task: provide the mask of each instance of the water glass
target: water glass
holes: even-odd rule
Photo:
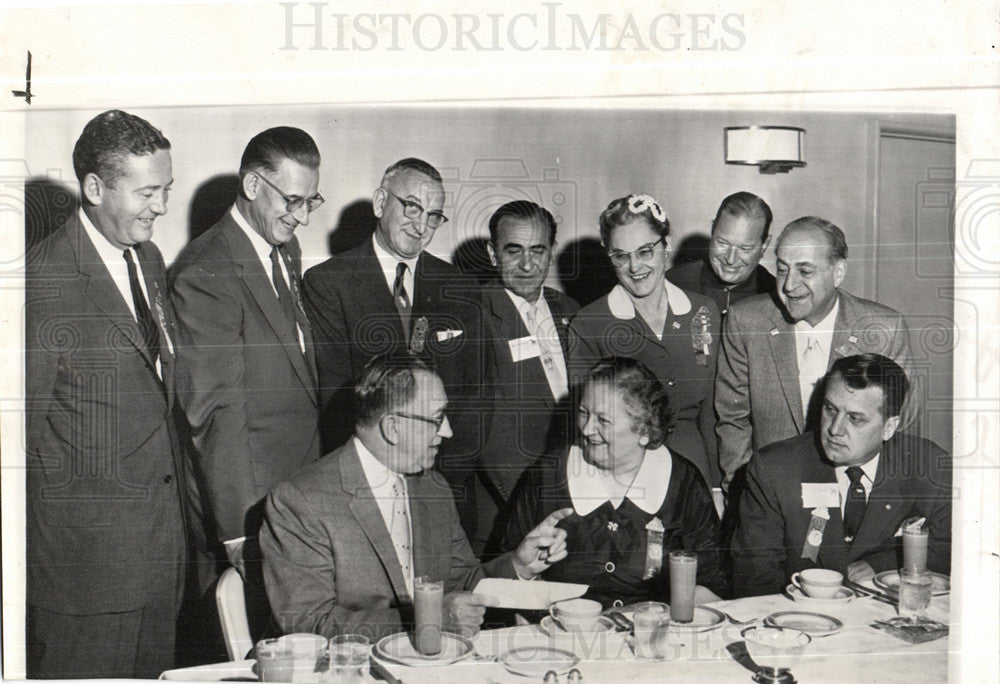
[[[333,681],[343,684],[368,681],[368,668],[371,649],[371,641],[364,635],[348,634],[332,637],[329,642],[330,672],[333,677]]]
[[[931,601],[933,580],[930,572],[926,570],[912,570],[904,568],[900,571],[899,598],[899,614],[910,619],[911,622],[916,622],[925,615]]]

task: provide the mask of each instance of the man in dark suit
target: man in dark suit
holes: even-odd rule
[[[27,675],[32,678],[154,677],[174,664],[175,625],[181,600],[186,555],[180,484],[183,466],[171,417],[175,342],[161,254],[151,240],[154,220],[165,213],[172,176],[170,144],[156,128],[137,116],[116,110],[101,113],[87,124],[74,149],[73,160],[82,195],[82,209],[26,255],[26,375]]]
[[[372,239],[307,270],[304,279],[305,306],[314,330],[320,385],[321,413],[324,452],[341,446],[351,434],[350,398],[353,384],[369,360],[379,353],[410,353],[430,363],[444,382],[453,406],[452,415],[455,436],[442,451],[437,465],[456,486],[462,508],[471,505],[467,484],[485,435],[489,393],[485,387],[488,362],[478,298],[478,284],[451,265],[424,250],[447,219],[442,212],[445,196],[440,173],[429,163],[408,157],[388,167],[371,201],[378,224]]]
[[[294,230],[309,223],[309,216],[323,201],[318,190],[320,155],[313,138],[299,128],[279,127],[263,131],[248,142],[240,164],[240,193],[227,215],[183,250],[174,267],[170,293],[178,317],[178,393],[191,428],[204,538],[199,545],[204,552],[228,560],[253,586],[258,568],[243,561],[256,558],[256,535],[262,520],[263,498],[272,486],[319,457],[318,404],[311,329],[300,300],[301,250]],[[212,579],[213,563],[205,562],[201,589]]]
[[[909,333],[902,315],[889,307],[854,296],[839,288],[846,274],[847,245],[843,232],[835,225],[818,217],[803,217],[785,226],[776,246],[777,268],[777,295],[755,295],[732,306],[725,320],[715,387],[715,401],[720,461],[727,485],[741,467],[750,460],[752,453],[777,440],[787,439],[815,426],[818,414],[813,385],[827,372],[837,358],[868,352],[879,353],[894,359],[912,376]],[[903,429],[913,423],[918,391],[915,383],[901,415]]]
[[[495,553],[505,526],[499,519],[524,468],[567,435],[565,403],[568,390],[565,356],[568,322],[580,307],[572,298],[545,286],[556,238],[556,222],[550,212],[533,202],[518,199],[500,206],[489,219],[490,241],[487,248],[492,264],[497,267],[499,279],[484,284],[482,291],[482,312],[493,360],[490,382],[495,400],[488,437],[480,456],[474,486],[476,520],[463,520],[476,555]]]
[[[749,463],[746,492],[740,498],[739,524],[732,548],[735,587],[740,596],[781,592],[793,572],[814,566],[843,572],[848,579],[859,581],[899,566],[899,538],[902,524],[914,518],[922,518],[929,531],[928,569],[946,574],[950,572],[951,492],[951,462],[947,453],[931,441],[899,432],[901,409],[909,384],[902,368],[890,359],[873,353],[837,359],[825,382],[820,429],[763,448]]]
[[[487,606],[497,604],[494,598],[469,593],[484,575],[530,579],[566,556],[565,531],[555,527],[573,509],[559,509],[529,533],[516,550],[482,566],[476,561],[459,521],[448,484],[432,468],[441,443],[452,434],[445,411],[448,401],[442,380],[419,359],[405,355],[375,358],[363,372],[354,392],[357,422],[354,435],[344,446],[277,486],[268,497],[265,525],[261,532],[265,582],[274,611],[284,632],[309,632],[328,636],[359,632],[375,639],[413,627],[414,578],[426,575],[444,582],[444,630],[471,636],[477,632]]]
[[[666,278],[681,288],[713,297],[724,319],[731,305],[752,295],[773,292],[775,288],[775,277],[759,263],[770,242],[769,230],[772,219],[771,209],[763,199],[749,192],[742,191],[727,196],[722,202],[712,223],[709,249],[705,259],[676,266],[667,271]]]

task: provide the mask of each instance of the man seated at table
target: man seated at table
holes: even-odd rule
[[[825,380],[819,430],[765,446],[750,462],[746,492],[741,496],[739,523],[732,548],[735,591],[740,596],[781,592],[793,572],[812,567],[835,569],[854,582],[866,579],[878,572],[898,567],[898,538],[902,522],[913,517],[924,518],[929,531],[928,569],[948,574],[950,569],[951,494],[951,460],[945,451],[929,440],[898,432],[901,409],[910,384],[901,366],[879,354],[861,354],[836,360]]]
[[[265,523],[260,534],[265,584],[274,614],[284,632],[309,632],[328,636],[355,631],[376,638],[404,630],[413,623],[413,580],[421,575],[444,581],[444,630],[473,636],[482,622],[486,606],[495,605],[494,599],[469,593],[483,576],[531,579],[566,556],[565,532],[554,525],[573,510],[557,510],[527,535],[516,550],[480,566],[461,527],[448,484],[431,469],[442,441],[452,435],[445,411],[447,399],[441,378],[418,358],[385,356],[372,359],[355,387],[356,421],[354,435],[346,444],[277,486],[267,498]]]

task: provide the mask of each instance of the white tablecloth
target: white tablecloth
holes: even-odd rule
[[[586,682],[632,681],[639,682],[660,682],[669,673],[670,678],[690,676],[698,681],[750,681],[754,667],[746,655],[740,633],[745,627],[727,623],[715,630],[674,638],[669,659],[651,661],[637,660],[620,632],[598,637],[549,637],[535,625],[483,631],[473,641],[479,655],[498,656],[515,647],[547,645],[574,651],[582,660],[577,666]],[[873,621],[896,616],[895,607],[860,596],[846,605],[821,611],[840,620],[845,626],[839,633],[813,640],[791,671],[800,682],[831,681],[871,682],[943,681],[947,679],[948,638],[914,646],[870,626]],[[502,682],[521,683],[533,680],[509,673],[497,662],[470,660],[442,667],[409,667],[388,663],[385,667],[406,684],[426,682]],[[776,611],[805,610],[816,612],[815,605],[803,606],[781,594],[709,604],[739,619],[762,618]],[[227,679],[254,679],[251,660],[166,671],[160,678],[178,681],[217,681]],[[927,616],[948,625],[948,596],[934,598]]]

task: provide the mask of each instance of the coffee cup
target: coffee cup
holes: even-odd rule
[[[840,591],[843,581],[842,573],[832,570],[816,568],[810,568],[793,574],[791,578],[792,583],[811,598],[828,599],[835,597]]]
[[[579,598],[556,602],[551,605],[549,611],[552,618],[560,624],[566,631],[587,632],[596,631],[602,611],[602,605],[596,601]]]

